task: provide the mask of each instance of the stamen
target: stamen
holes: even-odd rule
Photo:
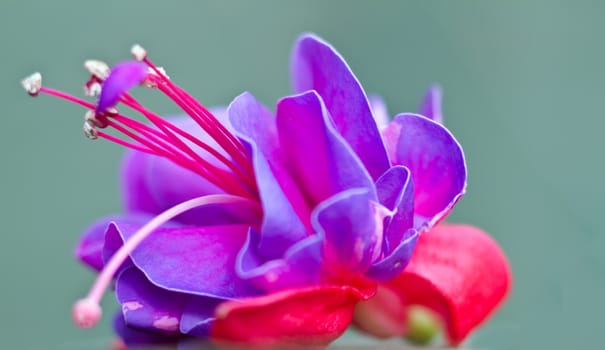
[[[105,62],[98,60],[85,60],[84,65],[85,69],[92,75],[102,81],[106,79],[109,75],[111,71],[109,67]]]
[[[42,86],[42,77],[40,73],[36,72],[23,79],[21,82],[22,85],[29,95],[33,96],[37,96]]]
[[[72,312],[72,317],[75,324],[83,328],[89,328],[94,326],[100,320],[102,312],[99,304],[105,291],[119,268],[135,249],[155,230],[173,218],[183,213],[192,209],[208,205],[223,204],[232,204],[238,206],[247,206],[252,210],[260,214],[261,210],[257,201],[237,196],[229,195],[209,195],[189,200],[179,204],[165,211],[150,221],[142,227],[128,240],[123,245],[111,258],[97,277],[87,296],[74,304]]]
[[[83,131],[85,136],[89,139],[94,140],[98,138],[98,133],[96,127],[93,123],[88,120],[86,120],[83,125]]]
[[[147,52],[142,46],[138,44],[134,44],[131,49],[131,53],[134,59],[138,61],[143,61],[147,56]]]

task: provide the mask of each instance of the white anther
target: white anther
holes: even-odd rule
[[[165,70],[163,67],[156,67],[156,69],[161,73],[161,77],[153,68],[149,67],[148,70],[148,74],[151,75],[167,79],[170,79]],[[143,83],[144,86],[148,88],[156,88],[157,86],[156,82],[155,82],[150,79],[146,79]]]
[[[98,135],[94,122],[88,120],[84,122],[83,127],[83,131],[85,136],[89,139],[93,140],[98,138]]]
[[[35,72],[21,81],[22,86],[26,90],[28,94],[32,96],[36,96],[39,92],[42,86],[42,77],[40,73],[39,72]]]
[[[131,53],[134,59],[138,61],[143,61],[147,56],[147,52],[141,45],[137,44],[134,44],[131,49]]]
[[[168,79],[170,79],[166,72],[166,70],[162,67],[156,67],[156,69],[160,72],[162,76]],[[153,68],[149,67],[148,69],[148,73],[156,76],[160,76]]]
[[[86,85],[85,86],[85,92],[86,96],[95,97],[99,96],[101,92],[102,88],[102,87],[101,83],[97,82],[92,82]]]
[[[110,69],[108,65],[104,62],[97,60],[86,60],[84,64],[85,69],[94,76],[102,80],[104,80],[108,77],[110,73]]]
[[[117,108],[118,107],[110,107],[105,110],[105,112],[106,114],[111,115],[115,115],[119,114],[119,112]]]

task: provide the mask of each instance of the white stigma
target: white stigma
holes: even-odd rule
[[[102,310],[100,306],[96,303],[88,299],[80,299],[74,306],[72,310],[72,318],[75,324],[82,328],[91,328],[95,326],[101,318],[102,314]]]
[[[84,62],[84,66],[87,71],[94,76],[102,80],[104,80],[108,77],[110,73],[110,69],[108,65],[104,62],[99,60],[87,60]]]
[[[147,51],[141,45],[137,44],[134,44],[131,49],[131,53],[134,59],[138,61],[143,61],[147,56]]]
[[[42,86],[42,77],[40,73],[39,72],[35,72],[21,81],[21,83],[23,87],[29,95],[34,96],[36,96],[39,92]]]

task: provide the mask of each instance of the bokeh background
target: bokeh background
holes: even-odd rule
[[[476,224],[492,233],[509,255],[515,276],[514,292],[496,316],[469,340],[469,347],[479,349],[590,349],[602,344],[605,285],[605,242],[602,220],[604,189],[604,118],[602,106],[605,73],[605,3],[596,1],[244,1],[45,1],[3,0],[0,4],[0,152],[2,163],[0,176],[0,346],[5,349],[90,349],[111,340],[108,317],[93,331],[76,330],[70,322],[70,304],[87,290],[93,275],[73,260],[72,251],[81,229],[98,216],[121,210],[116,171],[122,149],[109,143],[87,141],[81,133],[82,109],[45,96],[32,100],[20,89],[19,80],[33,71],[42,71],[46,84],[80,95],[87,75],[81,67],[84,59],[97,58],[113,63],[129,57],[129,47],[137,41],[147,47],[156,62],[167,67],[170,76],[209,106],[225,104],[246,89],[270,106],[289,91],[287,64],[291,44],[302,31],[314,31],[332,43],[347,59],[367,91],[383,95],[391,112],[414,111],[426,86],[437,81],[444,87],[446,123],[464,146],[470,172],[468,193],[451,216],[451,220]],[[146,102],[162,114],[176,113],[174,106],[147,94]],[[104,298],[108,311],[116,307],[111,293]]]

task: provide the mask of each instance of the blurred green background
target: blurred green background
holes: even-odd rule
[[[94,275],[76,263],[71,254],[81,229],[98,216],[120,210],[116,170],[122,149],[105,142],[91,142],[82,137],[82,109],[48,97],[31,99],[20,89],[19,79],[38,69],[44,74],[45,84],[80,95],[86,75],[81,62],[92,57],[112,63],[128,58],[131,43],[143,43],[158,64],[166,66],[171,77],[209,106],[224,104],[246,89],[270,106],[289,91],[287,63],[292,42],[302,31],[314,31],[332,43],[345,56],[367,91],[384,95],[391,112],[414,111],[426,86],[437,81],[444,87],[446,123],[465,147],[470,175],[468,193],[451,216],[451,220],[476,224],[492,233],[509,254],[515,276],[514,292],[496,316],[469,340],[469,347],[479,349],[536,349],[599,348],[604,329],[605,266],[603,225],[599,218],[604,209],[603,160],[605,119],[602,108],[605,72],[605,3],[596,1],[206,1],[31,1],[3,0],[0,4],[0,99],[2,110],[0,136],[1,167],[0,342],[4,349],[88,349],[111,340],[108,317],[94,331],[77,330],[70,322],[71,303],[85,293]],[[151,97],[145,100],[160,113],[176,113],[175,107]],[[104,298],[108,310],[116,307],[112,294]]]

